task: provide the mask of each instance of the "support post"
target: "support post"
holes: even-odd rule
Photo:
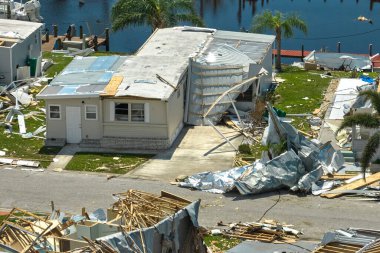
[[[239,114],[234,102],[229,93],[227,95],[231,102],[235,112],[238,118],[240,125],[241,123],[241,127],[243,130],[244,126]]]
[[[106,28],[105,30],[105,34],[106,38],[105,36],[106,51],[108,52],[110,47],[109,42],[109,28]]]
[[[49,34],[50,36],[49,30],[47,27],[46,29],[45,32],[46,30],[45,37],[45,42],[49,42]]]
[[[205,118],[217,133],[228,143],[230,144],[228,145],[231,145],[234,149],[235,150],[237,151],[238,150],[225,136],[212,124],[211,120],[210,120],[207,118]]]
[[[373,50],[373,45],[371,44],[369,44],[369,56],[372,56],[373,55],[372,48]]]
[[[11,13],[10,2],[8,2],[7,7],[7,19],[11,19]]]
[[[55,38],[58,37],[58,26],[57,25],[53,25],[53,34]]]
[[[337,52],[340,53],[341,51],[341,42],[338,42],[337,45]]]
[[[304,54],[304,45],[302,44],[301,48],[301,52],[302,60],[303,62]]]
[[[81,24],[79,28],[80,30],[79,35],[80,39],[83,39],[83,27]]]
[[[95,52],[96,51],[98,51],[98,37],[95,35],[93,39],[93,44]]]
[[[82,34],[82,39],[81,37],[82,41],[82,49],[86,49],[87,48],[86,39],[86,34]]]

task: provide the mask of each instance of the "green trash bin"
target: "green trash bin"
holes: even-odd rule
[[[31,58],[29,59],[28,60],[28,64],[30,67],[30,73],[31,77],[34,77],[36,74],[37,63],[38,59],[36,58]]]

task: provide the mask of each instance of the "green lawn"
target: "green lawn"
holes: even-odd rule
[[[295,67],[287,66],[283,68],[283,71],[276,76],[286,80],[280,84],[275,91],[274,95],[275,99],[274,105],[275,107],[284,111],[289,114],[310,114],[322,104],[324,98],[324,94],[330,83],[333,78],[347,78],[351,77],[351,72],[337,71],[330,71],[332,78],[323,78],[319,76],[327,71],[307,71]],[[306,117],[293,117],[292,125],[300,130],[309,131],[310,127]]]
[[[207,235],[204,237],[204,241],[207,246],[211,248],[212,252],[219,253],[219,252],[223,252],[230,249],[234,247],[242,242],[242,240],[234,238],[229,238],[222,235]]]
[[[47,52],[43,52],[43,58],[46,59],[50,59],[52,60],[54,64],[48,68],[45,74],[48,77],[53,77],[58,74],[72,61],[73,57],[69,57],[64,54]]]
[[[76,154],[65,168],[67,170],[83,171],[96,172],[100,172],[120,174],[124,174],[142,164],[152,157],[154,155],[144,154],[126,154],[104,153],[93,153],[81,152]]]

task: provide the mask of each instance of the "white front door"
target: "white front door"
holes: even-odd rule
[[[79,143],[81,140],[81,108],[79,107],[72,107],[68,106],[67,108],[66,106],[66,131],[67,143]]]

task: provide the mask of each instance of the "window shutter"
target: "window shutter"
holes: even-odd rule
[[[115,103],[112,101],[110,101],[110,121],[115,121]]]
[[[145,123],[149,123],[150,121],[150,116],[149,107],[149,103],[144,103],[144,119]]]

